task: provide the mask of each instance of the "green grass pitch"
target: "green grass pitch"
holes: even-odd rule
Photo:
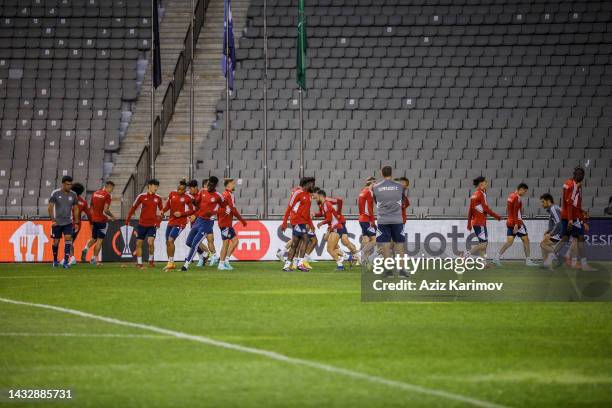
[[[130,322],[139,323],[261,350],[273,351],[289,357],[365,374],[359,377],[236,350],[52,310],[0,302],[0,390],[31,388],[71,388],[72,401],[30,402],[29,406],[92,407],[242,407],[246,406],[433,407],[470,406],[469,402],[447,397],[451,394],[474,398],[486,404],[519,407],[612,406],[612,303],[482,303],[460,302],[408,303],[361,303],[359,269],[335,272],[331,263],[319,262],[311,273],[282,273],[278,262],[236,263],[234,272],[194,267],[187,273],[162,271],[163,265],[141,271],[109,263],[99,267],[80,265],[68,270],[53,269],[48,265],[0,265],[0,298],[58,306]],[[4,399],[0,405],[14,407],[29,405]],[[443,393],[418,392],[412,385]],[[390,383],[371,381],[374,377],[394,381]]]

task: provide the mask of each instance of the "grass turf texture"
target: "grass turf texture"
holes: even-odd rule
[[[509,406],[610,406],[612,402],[612,303],[361,303],[359,269],[335,273],[333,263],[317,263],[311,273],[280,273],[281,263],[235,263],[234,272],[194,267],[187,273],[162,271],[163,265],[141,271],[112,264],[95,267],[81,264],[69,270],[53,269],[48,265],[0,265],[0,297],[59,306],[128,321],[147,324],[283,354]],[[43,405],[90,407],[241,406],[463,406],[467,404],[261,357],[39,308],[0,303],[0,388],[71,388],[75,398],[69,402],[47,402]],[[77,336],[22,336],[16,334],[81,334]],[[9,401],[6,406],[28,405]],[[112,334],[137,336],[104,337]]]

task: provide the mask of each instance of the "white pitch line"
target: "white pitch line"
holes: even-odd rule
[[[0,337],[83,337],[106,338],[148,338],[167,339],[171,339],[171,336],[163,335],[131,334],[109,333],[101,333],[97,334],[93,333],[39,333],[17,332],[6,332],[4,333],[0,332]]]
[[[97,315],[73,309],[50,305],[14,300],[0,297],[0,301],[6,303],[40,308],[105,322],[112,324],[140,329],[217,347],[265,357],[290,364],[308,367],[331,373],[338,374],[353,378],[422,394],[460,402],[470,405],[487,408],[505,408],[505,406],[454,393],[400,381],[391,380],[381,377],[313,361],[290,357],[276,352],[225,342],[202,336],[194,335],[150,325],[125,321],[114,318]]]

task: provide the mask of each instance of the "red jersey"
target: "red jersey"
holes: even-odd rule
[[[325,218],[322,224],[328,224],[332,228],[337,228],[341,224],[345,224],[345,218],[340,211],[335,208],[334,204],[334,200],[326,198],[322,205],[320,207]]]
[[[163,213],[170,211],[170,213],[168,225],[175,226],[185,227],[188,221],[188,217],[195,212],[190,195],[185,193],[183,194],[174,191],[170,193],[162,212]],[[176,212],[182,214],[178,217],[174,216]]]
[[[507,203],[507,217],[508,215],[507,223],[507,227],[512,228],[523,225],[522,214],[522,202],[519,194],[515,191],[508,196]]]
[[[474,226],[486,226],[486,218],[488,214],[498,220],[502,219],[499,215],[489,208],[486,198],[485,192],[479,189],[475,189],[477,190],[471,195],[468,214],[468,229],[470,229]]]
[[[343,199],[339,197],[328,197],[327,196],[326,201],[330,201],[335,208],[335,210],[339,213],[343,212],[342,211],[343,205]]]
[[[238,211],[235,206],[233,194],[230,190],[225,190],[222,195],[222,196],[227,206],[218,209],[218,225],[220,228],[231,227],[233,223],[233,218],[234,216],[243,223],[244,220]]]
[[[582,209],[582,188],[574,179],[568,179],[563,186],[563,193],[561,207],[561,218],[565,220],[576,220],[578,219],[585,220],[585,213]]]
[[[79,209],[79,213],[80,215],[85,214],[90,222],[92,222],[92,215],[89,207],[87,201],[80,196],[78,196],[77,199],[77,205]],[[73,209],[73,220],[77,219],[76,218]]]
[[[157,213],[158,208],[162,212],[162,199],[158,194],[142,193],[136,199],[129,211],[126,219],[126,223],[129,223],[129,221],[137,209],[141,206],[141,209],[138,224],[144,227],[149,227],[158,226],[161,220]]]
[[[107,205],[110,206],[111,202],[111,196],[105,189],[101,189],[94,192],[90,200],[90,205],[92,217],[90,220],[97,223],[105,223],[109,220],[104,211]]]
[[[290,217],[291,210],[291,206],[288,205],[285,211],[283,218],[283,224],[286,224]],[[292,188],[289,200],[291,202],[293,196],[296,192],[303,191],[300,189],[302,188],[298,186],[293,188]]]
[[[207,190],[201,190],[198,195],[196,199],[196,203],[198,208],[196,212],[197,216],[206,220],[214,219],[218,212],[221,207],[227,206],[222,195],[222,194],[216,191],[210,192]]]
[[[375,224],[375,220],[373,202],[373,195],[370,187],[364,187],[361,191],[358,197],[359,222],[368,222],[373,226]]]
[[[407,209],[410,205],[409,199],[405,196],[404,195],[402,202],[402,208],[401,206],[402,213],[402,219],[404,224],[406,223],[407,219]]]
[[[310,212],[311,204],[311,194],[299,188],[294,190],[291,195],[283,220],[283,224],[286,224],[289,218],[291,225],[306,224],[310,226],[314,229],[314,225],[313,225]]]

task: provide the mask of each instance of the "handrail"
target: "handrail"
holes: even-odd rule
[[[207,8],[210,0],[198,0],[194,13],[195,13],[194,38],[191,37],[191,21],[188,27],[184,40],[183,49],[180,53],[173,71],[173,78],[168,85],[167,89],[161,104],[162,108],[161,115],[157,115],[154,122],[154,130],[150,131],[147,140],[147,145],[145,145],[136,165],[135,172],[131,174],[125,187],[122,193],[130,194],[129,189],[133,188],[134,192],[133,198],[139,192],[143,190],[147,181],[150,177],[150,165],[149,146],[151,146],[151,138],[153,138],[155,149],[153,153],[153,161],[157,157],[167,129],[173,116],[178,99],[184,85],[187,71],[192,62],[190,58],[192,54],[191,50],[196,47],[199,35],[203,27]],[[123,198],[122,200],[121,214],[124,218],[128,213],[124,211]],[[129,185],[133,182],[133,186]]]

